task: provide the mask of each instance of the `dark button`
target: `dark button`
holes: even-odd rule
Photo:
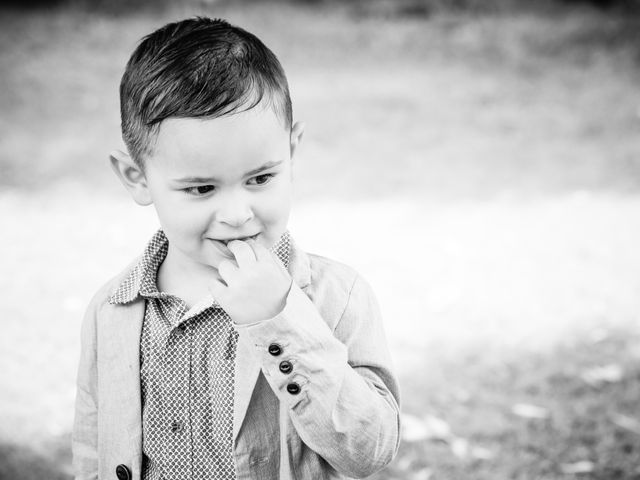
[[[282,352],[282,348],[277,344],[270,344],[268,348],[268,352],[273,356],[279,356]]]
[[[179,432],[180,431],[182,426],[182,422],[175,420],[171,423],[170,428],[173,433]]]
[[[293,395],[297,395],[300,391],[300,386],[296,383],[291,383],[287,385],[287,390],[289,393]]]
[[[116,467],[116,475],[119,480],[131,480],[131,477],[132,478],[130,469],[125,465],[121,464]]]
[[[284,360],[286,361],[282,361],[279,365],[279,369],[282,373],[287,374],[288,374],[292,371],[293,367],[292,363],[291,362]]]
[[[187,327],[186,323],[182,323],[178,325],[178,329],[183,332],[185,331]]]

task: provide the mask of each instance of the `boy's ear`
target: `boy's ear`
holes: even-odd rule
[[[136,203],[143,206],[151,205],[152,201],[151,196],[148,188],[146,178],[142,170],[127,153],[119,150],[113,150],[109,156],[112,167],[117,176],[133,198]]]
[[[291,128],[290,139],[290,147],[291,159],[294,160],[297,149],[301,142],[304,133],[305,125],[303,122],[295,122]]]

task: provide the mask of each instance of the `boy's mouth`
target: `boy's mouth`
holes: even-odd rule
[[[251,240],[257,240],[259,233],[251,236],[242,237],[238,237],[226,239],[222,239],[216,240],[222,243],[226,246],[232,241],[236,240],[245,241],[245,242]]]

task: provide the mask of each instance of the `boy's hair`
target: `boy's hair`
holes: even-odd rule
[[[144,167],[144,157],[152,153],[154,142],[162,121],[168,118],[214,118],[251,109],[264,100],[289,130],[292,122],[292,107],[286,76],[276,56],[254,35],[223,20],[197,17],[168,24],[145,37],[133,53],[127,64],[120,86],[121,124],[123,139],[133,159],[140,167]]]

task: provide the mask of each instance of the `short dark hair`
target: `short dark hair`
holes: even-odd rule
[[[287,80],[283,68],[275,55],[254,35],[223,20],[204,17],[196,17],[166,25],[143,38],[128,61],[120,86],[121,125],[123,139],[134,161],[140,166],[144,166],[143,157],[152,152],[154,142],[162,121],[168,118],[215,118],[253,108],[263,100],[267,101],[286,129],[291,129],[292,109]]]

